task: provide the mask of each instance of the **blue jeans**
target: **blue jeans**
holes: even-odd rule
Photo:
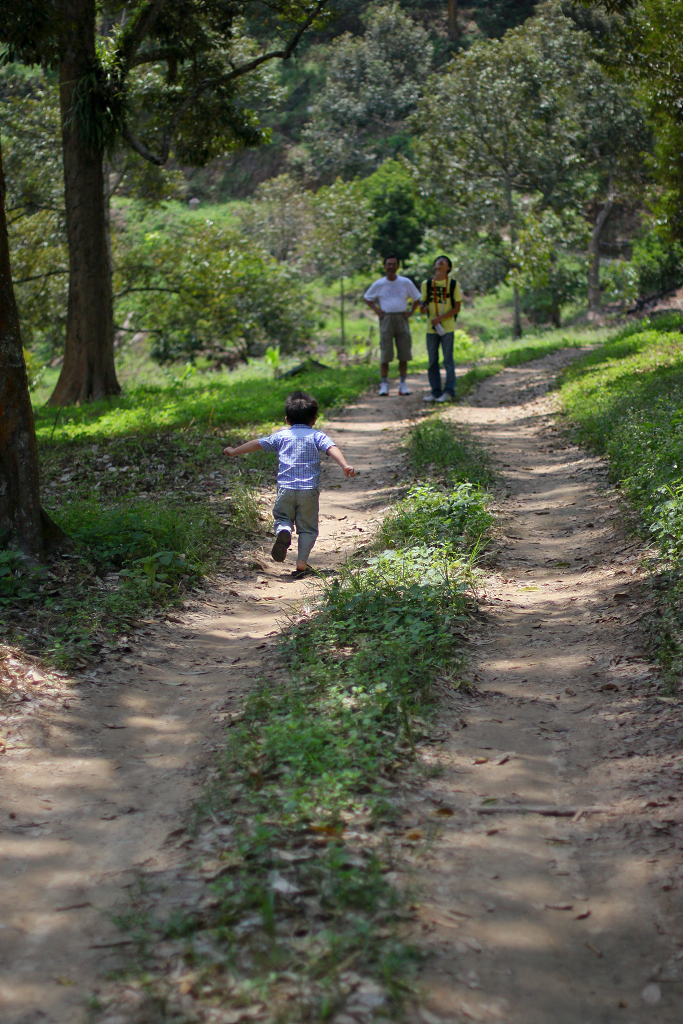
[[[443,335],[432,333],[426,333],[426,342],[429,362],[428,371],[428,377],[433,396],[437,399],[445,391],[455,398],[456,379],[455,366],[453,358],[454,332],[449,332]],[[439,344],[443,346],[443,366],[445,370],[445,385],[442,390],[441,377],[439,366]]]

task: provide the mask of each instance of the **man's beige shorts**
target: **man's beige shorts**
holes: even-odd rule
[[[394,358],[394,338],[396,343],[396,353],[399,361],[408,361],[412,359],[411,334],[408,322],[402,313],[385,313],[380,320],[380,363],[391,363]]]

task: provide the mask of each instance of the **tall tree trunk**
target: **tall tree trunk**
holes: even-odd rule
[[[589,310],[594,311],[599,309],[601,302],[600,277],[600,244],[603,231],[614,206],[614,201],[610,191],[606,203],[600,211],[595,221],[589,244],[588,293],[589,303]]]
[[[447,25],[448,39],[453,42],[457,41],[459,33],[458,30],[458,0],[448,0],[447,9]]]
[[[69,284],[66,338],[62,370],[49,404],[56,406],[80,403],[120,393],[114,362],[113,298],[106,228],[105,190],[102,147],[92,141],[97,126],[84,124],[89,115],[87,92],[91,85],[96,65],[95,40],[95,0],[71,0],[73,36],[60,66],[60,92],[65,190],[66,223],[69,254]]]
[[[11,544],[36,557],[43,555],[43,542],[39,493],[39,472],[35,430],[22,347],[19,319],[12,282],[5,208],[5,184],[0,146],[0,546]]]
[[[517,240],[517,228],[513,200],[511,183],[506,180],[506,195],[508,211],[510,238],[511,246],[514,246]],[[513,315],[513,338],[517,339],[522,337],[521,313],[521,308],[519,292],[516,283],[513,286],[513,302],[514,306]]]
[[[341,337],[342,347],[345,348],[345,319],[344,296],[344,276],[340,280],[340,306],[341,328]]]

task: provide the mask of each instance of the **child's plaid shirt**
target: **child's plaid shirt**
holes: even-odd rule
[[[263,450],[278,453],[279,461],[277,481],[278,487],[295,490],[313,490],[318,488],[320,477],[320,451],[327,452],[335,443],[324,433],[304,424],[295,424],[266,437],[258,438],[259,443]]]

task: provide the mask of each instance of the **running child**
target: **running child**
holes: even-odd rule
[[[320,451],[328,454],[342,469],[346,478],[355,477],[355,471],[346,461],[341,451],[325,433],[314,429],[319,407],[315,398],[301,390],[288,395],[285,406],[286,427],[269,436],[251,440],[237,447],[226,447],[223,454],[232,457],[260,450],[277,453],[279,458],[276,500],[273,509],[275,540],[271,553],[275,561],[284,562],[291,541],[294,524],[298,535],[298,556],[294,576],[298,578],[309,570],[308,559],[318,535],[320,462]]]

